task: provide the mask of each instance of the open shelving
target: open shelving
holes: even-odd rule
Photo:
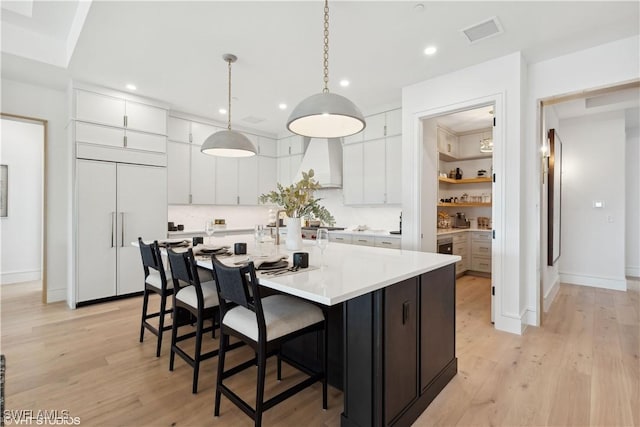
[[[489,177],[468,178],[464,179],[455,179],[442,177],[438,177],[439,182],[454,184],[461,184],[484,183],[491,183],[492,181],[493,180]]]

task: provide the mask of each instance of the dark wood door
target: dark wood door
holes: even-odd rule
[[[412,278],[391,286],[385,289],[384,352],[384,363],[385,425],[389,425],[417,398],[418,392],[418,334],[417,336],[419,311],[418,296],[418,278]]]
[[[455,271],[453,265],[423,274],[420,279],[421,316],[421,390],[425,389],[436,377],[455,357]]]

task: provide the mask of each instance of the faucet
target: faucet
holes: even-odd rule
[[[276,230],[275,245],[278,246],[280,245],[280,235],[279,231],[280,217],[280,213],[286,213],[286,210],[282,209],[276,211]]]

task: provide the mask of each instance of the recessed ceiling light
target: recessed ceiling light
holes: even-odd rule
[[[420,3],[416,3],[413,8],[415,12],[423,12],[425,8],[424,4]]]
[[[131,84],[127,84],[126,87],[127,89],[135,91],[138,88],[135,85]]]
[[[434,46],[428,46],[424,51],[425,54],[428,55],[432,55],[436,53],[437,52],[437,48]]]
[[[278,107],[280,108],[278,109],[285,110],[287,108],[287,104],[284,103],[280,103]]]
[[[227,114],[227,110],[223,108],[221,108],[218,110],[220,114]]]
[[[347,79],[343,79],[339,82],[340,86],[344,87],[348,87],[350,84],[350,83]]]

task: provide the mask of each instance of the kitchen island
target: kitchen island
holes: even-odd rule
[[[459,256],[331,243],[323,254],[309,241],[302,251],[309,252],[310,269],[287,275],[258,277],[262,286],[322,304],[329,315],[329,381],[344,391],[344,408],[341,421],[343,426],[371,426],[410,425],[457,373],[457,359],[455,355],[455,284],[454,263],[460,260]],[[319,362],[321,340],[312,336],[285,350],[302,363],[310,366]],[[215,240],[217,245],[245,241],[251,246],[252,237],[243,240],[231,236]],[[201,266],[211,268],[210,261],[198,261]],[[275,252],[291,255],[281,246]]]

